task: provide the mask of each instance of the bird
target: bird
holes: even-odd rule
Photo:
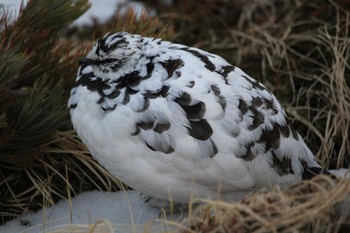
[[[265,86],[219,56],[194,47],[174,43],[157,38],[147,37],[126,32],[118,32],[113,34],[106,34],[103,38],[96,41],[91,50],[81,61],[75,84],[70,93],[68,104],[72,124],[78,135],[94,157],[108,172],[133,189],[147,196],[150,204],[157,207],[167,206],[170,201],[177,203],[189,203],[192,198],[219,198],[235,201],[241,200],[251,192],[261,189],[269,189],[275,185],[286,188],[325,171],[317,161],[299,133],[294,129],[282,106],[274,95]]]

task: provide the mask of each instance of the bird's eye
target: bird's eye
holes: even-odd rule
[[[118,59],[112,58],[107,58],[109,59],[104,59],[99,62],[101,63],[113,63],[118,62]]]

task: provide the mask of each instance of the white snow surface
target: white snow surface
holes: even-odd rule
[[[328,171],[335,175],[341,177],[349,177],[350,179],[350,167],[349,169],[343,168],[339,168],[341,169],[330,170]]]
[[[145,8],[143,4],[139,2],[130,1],[126,0],[89,0],[91,6],[88,11],[76,20],[71,26],[83,26],[88,25],[86,26],[92,25],[95,19],[98,23],[102,24],[106,22],[113,17],[113,14],[118,10],[121,15],[125,14],[128,8],[128,7],[132,7],[137,16],[140,16],[142,12]]]
[[[5,11],[8,14],[9,22],[7,23],[11,24],[18,16],[18,15],[22,1],[22,0],[0,0],[0,6],[2,6],[5,8],[1,8],[0,11],[0,15],[3,14],[4,9]],[[27,1],[25,0],[23,0],[23,1],[24,7]]]
[[[115,233],[124,232],[143,232],[144,224],[152,220],[157,220],[158,224],[151,224],[152,228],[151,232],[159,232],[167,229],[164,218],[160,219],[160,209],[151,207],[149,204],[145,203],[145,197],[135,191],[104,192],[98,191],[90,191],[82,193],[71,199],[71,202],[67,200],[62,200],[51,207],[44,208],[36,213],[28,214],[23,215],[11,221],[0,227],[0,233],[13,233],[17,232],[26,233],[34,233],[49,232],[55,229],[72,224],[94,224],[101,220],[108,220],[113,226]],[[173,220],[179,220],[181,217],[181,212],[169,217]]]
[[[18,14],[18,10],[19,11],[22,0],[0,0],[0,5],[4,5],[9,11],[16,11]],[[24,1],[25,4],[28,1]]]
[[[71,26],[75,26],[79,27],[84,26],[89,26],[93,24],[94,20],[101,24],[106,22],[113,17],[114,13],[118,10],[121,15],[125,14],[128,8],[128,7],[132,7],[137,16],[140,16],[142,12],[145,8],[144,4],[135,1],[125,0],[89,0],[91,7],[82,15],[78,19],[73,22]],[[3,5],[10,14],[10,23],[16,18],[17,18],[20,7],[22,0],[0,0],[0,5]],[[23,0],[25,6],[28,0]],[[150,12],[151,16],[155,14],[155,12]]]

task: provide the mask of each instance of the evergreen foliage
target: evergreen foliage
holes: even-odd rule
[[[70,0],[51,0],[45,1],[31,0],[21,12],[17,20],[10,25],[6,25],[9,20],[5,10],[1,20],[2,28],[0,35],[0,183],[0,223],[11,217],[21,213],[29,208],[34,210],[45,202],[52,202],[59,196],[64,196],[66,191],[62,186],[49,183],[53,181],[64,183],[56,171],[64,171],[65,164],[57,161],[65,161],[61,158],[52,159],[53,153],[48,152],[52,147],[56,147],[55,143],[57,131],[70,129],[68,112],[66,108],[67,92],[63,87],[68,77],[74,76],[76,72],[79,53],[70,53],[69,43],[62,43],[60,39],[68,25],[88,8],[87,0],[76,1],[73,5]],[[47,200],[43,201],[42,197]]]
[[[0,36],[1,46],[0,69],[2,114],[4,122],[0,125],[6,125],[6,130],[2,131],[0,136],[1,140],[0,157],[5,157],[10,155],[25,156],[35,151],[48,140],[54,131],[67,125],[66,99],[63,94],[62,83],[65,78],[75,72],[76,67],[61,61],[69,52],[65,49],[57,47],[57,41],[62,30],[85,10],[87,1],[78,1],[73,7],[70,1],[55,1],[30,1],[27,6],[21,13],[17,21],[11,26],[6,25]]]

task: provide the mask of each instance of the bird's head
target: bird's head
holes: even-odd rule
[[[96,42],[92,49],[87,55],[87,56],[80,61],[80,64],[85,66],[90,65],[93,70],[95,75],[103,79],[116,79],[118,73],[123,73],[123,70],[134,69],[136,68],[136,64],[141,60],[144,50],[148,48],[144,46],[145,42],[145,38],[138,35],[135,35],[124,32],[120,32],[115,34],[110,35],[108,34],[101,39]]]

